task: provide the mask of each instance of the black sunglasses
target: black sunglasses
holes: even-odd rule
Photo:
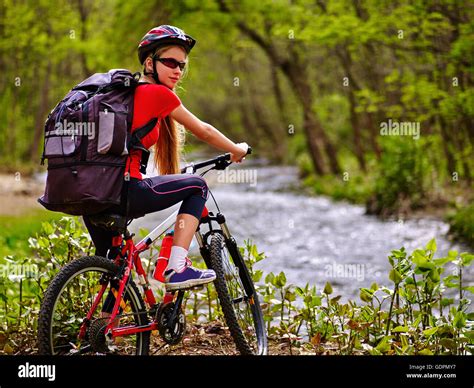
[[[173,58],[156,58],[157,62],[158,61],[167,67],[174,69],[178,67],[179,65],[180,70],[183,71],[186,65],[186,62],[180,62]]]

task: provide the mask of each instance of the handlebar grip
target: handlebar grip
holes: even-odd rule
[[[231,159],[231,153],[226,153],[225,155],[224,153],[225,159],[225,160],[230,161]],[[246,155],[252,154],[252,147],[250,146],[249,145],[247,151]]]

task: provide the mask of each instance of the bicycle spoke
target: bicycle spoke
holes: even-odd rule
[[[104,281],[108,283],[111,277],[104,268],[88,268],[70,275],[62,287],[55,290],[56,295],[50,304],[51,314],[49,328],[43,332],[50,333],[51,354],[69,355],[91,353],[97,352],[95,348],[108,349],[104,335],[108,315],[111,311],[116,298],[108,295],[118,294],[110,292],[115,289],[108,287],[102,293]],[[116,327],[145,325],[148,321],[146,312],[139,312],[137,302],[133,305],[131,295],[130,283],[125,290],[119,313],[116,319]],[[118,337],[114,339],[112,347],[115,353],[132,354],[142,349],[143,336],[150,334],[137,333],[128,336]],[[95,302],[99,302],[92,314],[91,319],[86,321],[85,318]],[[80,329],[85,323],[86,329],[84,338],[79,338]],[[96,299],[101,295],[99,300]]]
[[[242,302],[243,301],[247,301],[248,299],[244,297],[240,297],[238,298],[234,298],[232,301],[233,304],[238,304]]]
[[[240,278],[239,270],[231,260],[224,242],[222,242],[221,249],[222,264],[224,269],[227,286],[231,302],[233,305],[237,320],[242,330],[242,334],[246,337],[248,343],[254,352],[257,350],[257,338],[254,326],[253,313],[252,315],[250,299],[246,294],[245,289]]]

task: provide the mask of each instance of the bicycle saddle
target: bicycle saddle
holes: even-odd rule
[[[90,216],[89,217],[91,223],[96,226],[109,231],[117,232],[121,233],[125,231],[127,226],[127,217],[122,215],[116,214],[109,214],[98,214]]]

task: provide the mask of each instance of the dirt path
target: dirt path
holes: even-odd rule
[[[44,188],[42,183],[30,177],[23,177],[19,173],[15,174],[0,174],[0,215],[19,215],[31,209],[42,209],[42,206],[37,202],[37,198],[42,195]]]

